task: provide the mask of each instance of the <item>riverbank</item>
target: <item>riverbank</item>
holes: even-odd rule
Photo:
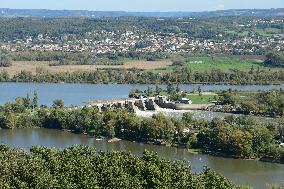
[[[125,109],[111,109],[101,112],[96,109],[91,107],[77,108],[65,108],[53,105],[53,108],[42,108],[35,110],[29,110],[23,109],[18,105],[12,105],[15,112],[8,111],[0,112],[0,127],[12,129],[15,128],[31,128],[36,125],[42,128],[50,128],[71,131],[75,133],[92,133],[92,136],[98,137],[103,136],[110,139],[117,138],[133,141],[186,148],[200,148],[204,151],[209,151],[220,154],[225,154],[234,157],[242,158],[271,157],[277,161],[283,149],[279,144],[275,130],[268,130],[272,128],[263,123],[259,122],[249,118],[243,117],[241,119],[233,117],[228,117],[224,119],[216,118],[207,121],[203,119],[198,120],[193,118],[192,114],[186,112],[180,117],[172,117],[161,114],[157,114],[148,118],[139,117],[132,113],[130,113]],[[258,134],[258,137],[253,137],[254,132]],[[244,125],[240,127],[235,127],[235,125]],[[24,112],[16,112],[20,110]]]
[[[107,139],[103,137],[98,137],[98,139],[107,141],[109,143],[114,143],[119,142],[122,140],[129,141],[129,142],[146,144],[150,145],[161,146],[171,147],[179,149],[186,149],[189,153],[197,155],[197,154],[204,155],[208,155],[216,157],[228,158],[235,159],[245,160],[260,161],[264,162],[273,163],[284,164],[284,154],[283,154],[281,159],[275,159],[272,157],[255,157],[245,158],[238,156],[231,155],[224,153],[216,151],[205,150],[200,148],[188,148],[184,145],[182,145],[172,144],[160,141],[153,141],[137,140],[131,139],[133,140],[129,140],[125,138],[124,139],[116,138],[117,137],[113,138]],[[67,131],[73,133],[72,131]],[[74,133],[76,134],[78,134],[78,133]]]
[[[146,86],[152,85],[156,86],[157,85],[166,85],[169,83],[167,82],[141,82],[143,81],[135,82],[128,82],[120,81],[122,82],[96,81],[81,81],[75,80],[77,81],[62,80],[58,81],[54,80],[45,80],[39,79],[41,80],[35,79],[28,80],[10,79],[5,79],[1,78],[1,70],[0,72],[0,83],[20,83],[18,84],[24,83],[45,84],[81,84],[102,85],[148,85]],[[171,82],[171,84],[188,85],[195,85],[202,86],[206,85],[219,86],[232,86],[234,89],[234,86],[241,86],[245,87],[252,86],[282,86],[284,85],[284,81],[270,82],[247,82],[249,83],[243,82],[194,82],[190,81],[192,82],[185,82],[179,83],[181,82],[175,83],[177,82]],[[69,74],[70,77],[72,73],[67,73],[65,74]],[[50,77],[54,77],[56,76],[52,76]]]
[[[169,72],[155,72],[145,71],[138,69],[99,69],[95,71],[86,72],[84,71],[57,73],[53,73],[39,69],[36,74],[33,74],[29,71],[23,71],[13,76],[8,74],[7,71],[0,71],[0,81],[5,82],[34,82],[39,83],[43,82],[54,83],[82,83],[111,84],[115,83],[126,84],[166,84],[170,83],[181,84],[214,84],[247,85],[253,84],[262,85],[281,84],[284,82],[283,78],[284,70],[274,71],[264,71],[261,78],[258,73],[252,74],[248,72],[241,72],[237,70],[224,71],[218,70],[218,77],[216,77],[216,70],[211,70],[210,72],[206,72],[207,77],[205,79],[203,72],[195,71],[191,71],[187,68],[183,68],[181,69]],[[183,79],[178,77],[183,74]]]
[[[208,155],[216,157],[228,158],[235,159],[245,160],[258,161],[271,163],[284,164],[284,154],[282,155],[282,159],[275,159],[272,157],[257,157],[251,158],[253,157],[247,158],[245,158],[237,156],[229,155],[221,152],[215,151],[209,151],[198,148],[187,148],[184,146],[180,146],[173,144],[163,144],[152,142],[144,142],[144,144],[148,144],[162,146],[169,146],[182,149],[186,149],[189,153],[196,154],[204,155]],[[143,142],[141,141],[136,141],[139,142]]]
[[[95,147],[97,151],[108,152],[116,151],[125,152],[130,152],[135,155],[141,156],[145,150],[152,152],[156,152],[161,157],[173,161],[179,160],[184,161],[187,165],[191,165],[193,172],[198,173],[202,171],[204,166],[210,167],[213,170],[231,179],[236,183],[240,185],[249,185],[257,189],[265,189],[268,184],[282,183],[284,172],[284,164],[268,163],[257,161],[249,161],[238,159],[217,157],[204,154],[191,153],[186,149],[169,147],[158,145],[151,145],[135,142],[131,142],[122,140],[118,142],[108,143],[107,140],[98,140],[92,137],[90,138],[85,135],[79,134],[74,134],[69,132],[65,132],[53,129],[26,129],[20,129],[8,130],[4,129],[0,131],[0,143],[3,143],[11,147],[28,149],[33,146],[43,146],[53,148],[63,149],[72,146],[73,144],[84,145]],[[255,174],[256,170],[258,174]]]

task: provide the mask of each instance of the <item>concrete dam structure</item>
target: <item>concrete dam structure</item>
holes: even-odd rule
[[[125,108],[132,112],[135,112],[139,110],[142,111],[154,111],[159,109],[160,108],[172,109],[179,110],[205,110],[209,108],[215,104],[188,104],[171,102],[167,100],[167,97],[163,96],[158,96],[156,97],[151,97],[135,99],[135,98],[120,99],[106,100],[102,100],[90,101],[86,103],[90,106],[96,107],[100,110],[98,111],[103,111],[108,109],[111,108]]]
[[[98,111],[103,111],[109,108],[125,108],[129,110],[129,111],[136,112],[137,110],[144,111],[150,110],[153,111],[157,110],[159,107],[155,102],[155,97],[152,97],[148,98],[143,98],[137,99],[131,98],[127,99],[123,99],[103,100],[99,100],[87,102],[88,105],[91,106],[96,107],[100,110]]]

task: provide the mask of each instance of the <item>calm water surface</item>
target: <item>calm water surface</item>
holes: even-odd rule
[[[212,169],[228,177],[238,184],[249,185],[261,189],[265,188],[266,184],[271,183],[281,183],[284,179],[284,165],[280,164],[267,163],[256,161],[239,160],[227,158],[223,158],[204,155],[195,155],[190,153],[184,149],[179,149],[170,147],[149,145],[124,141],[113,143],[109,143],[105,141],[97,141],[93,138],[89,138],[84,135],[79,135],[56,130],[42,129],[17,129],[13,130],[0,130],[0,143],[3,143],[13,147],[27,148],[36,145],[40,145],[50,147],[55,147],[62,148],[70,146],[74,144],[82,144],[91,146],[95,146],[97,150],[108,151],[129,151],[136,155],[141,155],[144,150],[155,151],[162,157],[172,160],[184,160],[190,164],[194,171],[202,171],[203,166],[207,165]]]
[[[114,99],[117,98],[127,98],[129,93],[131,89],[135,89],[146,90],[148,86],[149,86],[155,89],[155,85],[127,84],[65,84],[33,83],[0,83],[0,105],[2,105],[8,101],[13,101],[17,97],[22,96],[26,96],[28,92],[31,96],[35,90],[38,92],[40,99],[40,104],[52,105],[54,99],[63,99],[68,106],[74,105],[79,106],[84,105],[84,102],[92,100]],[[200,86],[202,87],[202,91],[216,90],[220,90],[235,89],[245,91],[250,91],[267,90],[284,88],[284,85],[269,85],[265,86],[259,85],[255,85],[241,86],[237,85],[231,86],[232,85],[181,85],[180,88],[185,91],[192,91],[193,87],[195,90]],[[164,85],[159,86],[165,89],[167,87]]]

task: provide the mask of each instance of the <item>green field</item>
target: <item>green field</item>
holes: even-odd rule
[[[208,104],[215,100],[214,97],[216,97],[216,95],[203,95],[199,96],[198,94],[188,94],[190,95],[186,95],[188,96],[186,97],[192,101],[192,104]]]
[[[186,66],[191,69],[193,70],[200,71],[209,71],[213,69],[219,69],[223,71],[227,71],[231,69],[236,69],[246,71],[250,70],[252,67],[257,68],[263,69],[267,69],[263,64],[263,62],[259,60],[246,60],[234,59],[223,57],[213,57],[215,58],[207,57],[194,57],[192,58],[188,58],[186,61]]]
[[[271,27],[267,27],[265,28],[255,28],[250,30],[246,30],[244,29],[239,31],[235,30],[226,30],[227,35],[228,34],[231,34],[236,35],[240,37],[248,36],[250,32],[252,34],[258,33],[256,34],[263,36],[268,36],[266,37],[271,36],[277,34],[282,34],[281,29]]]
[[[186,59],[184,64],[182,65],[189,68],[194,71],[198,71],[202,72],[206,71],[210,71],[213,69],[219,69],[222,71],[227,71],[235,69],[243,71],[248,71],[252,69],[252,67],[255,71],[256,69],[265,70],[275,70],[284,69],[282,68],[273,68],[265,66],[262,60],[250,59],[241,59],[226,57],[191,57]],[[162,69],[158,69],[154,71],[156,72],[169,72],[176,69],[180,68],[182,66],[170,66],[169,67]]]

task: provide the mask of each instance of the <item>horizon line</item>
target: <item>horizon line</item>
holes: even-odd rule
[[[211,10],[192,11],[165,11],[137,11],[119,10],[97,10],[79,9],[55,9],[37,8],[7,8],[3,7],[2,9],[0,6],[0,9],[17,10],[40,10],[59,11],[79,11],[98,12],[120,12],[139,13],[195,13],[210,12],[225,11],[244,10],[271,10],[284,9],[284,7],[274,8],[252,8],[242,9],[238,8],[234,9],[229,9]]]

